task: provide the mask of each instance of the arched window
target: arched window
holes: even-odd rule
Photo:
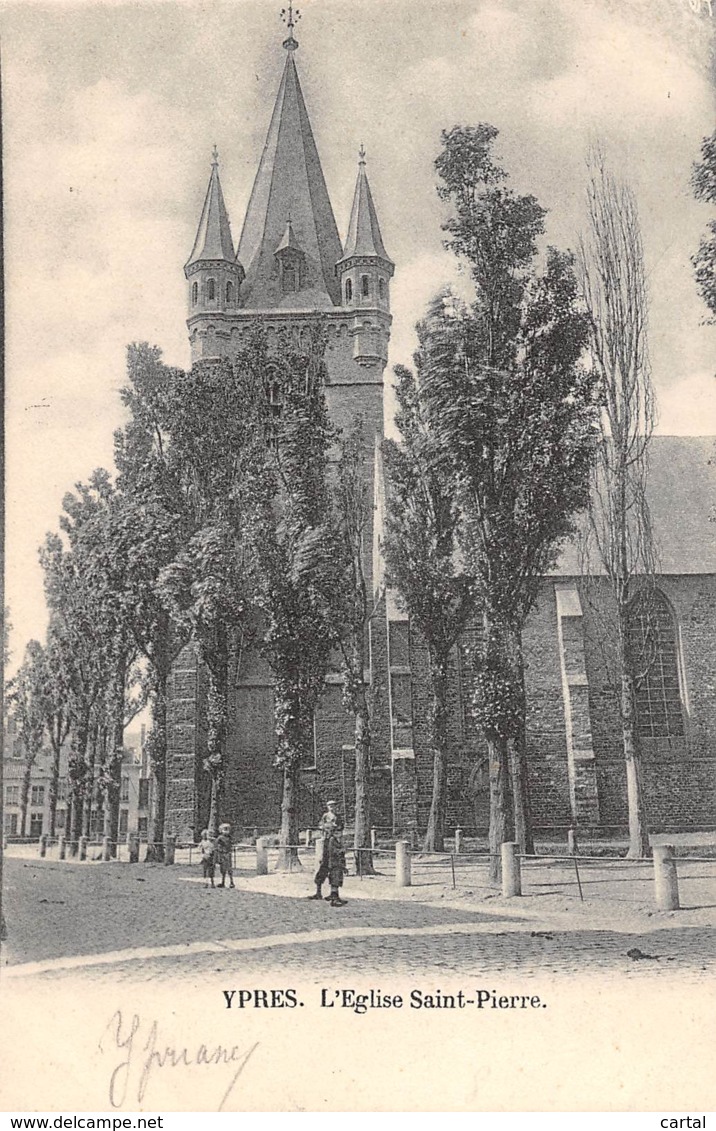
[[[215,281],[212,277],[207,280],[207,300],[211,302],[211,301],[215,301],[216,293],[216,286]]]
[[[278,420],[282,414],[283,404],[283,396],[281,387],[278,381],[271,380],[267,387],[267,399],[272,419]]]
[[[363,298],[369,297],[370,293],[370,283],[369,276],[365,275],[361,275],[361,294]]]
[[[633,667],[636,689],[636,722],[639,736],[649,738],[679,737],[684,735],[684,723],[679,671],[679,654],[677,630],[672,610],[665,596],[658,590],[645,590],[636,596],[630,607],[628,625],[628,643],[630,659]]]
[[[295,264],[283,264],[282,287],[284,293],[294,293],[297,289],[297,270]]]
[[[195,281],[192,285],[191,291],[192,305],[196,305],[198,301],[198,283]]]
[[[232,281],[227,281],[226,286],[226,290],[225,292],[227,305],[232,305],[234,301],[234,285]]]
[[[378,281],[379,297],[382,301],[385,296],[385,280],[381,277]]]
[[[352,299],[352,279],[348,278],[345,284],[345,298],[346,302],[350,302]]]

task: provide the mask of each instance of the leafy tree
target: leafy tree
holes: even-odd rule
[[[448,728],[449,656],[473,608],[470,578],[456,562],[456,540],[459,517],[454,470],[442,456],[421,399],[422,376],[427,359],[423,344],[428,342],[430,318],[418,327],[421,347],[415,356],[417,375],[402,367],[396,368],[398,409],[396,423],[402,442],[384,442],[388,503],[384,550],[388,583],[397,589],[413,623],[417,626],[427,645],[431,686],[430,739],[433,755],[433,793],[424,850],[443,852],[446,829],[447,777],[450,750]],[[440,318],[440,299],[431,314]]]
[[[67,705],[70,718],[70,750],[68,762],[69,784],[69,827],[71,852],[76,853],[80,836],[87,825],[85,812],[94,790],[94,777],[90,769],[91,751],[90,742],[93,713],[110,680],[114,636],[96,592],[87,557],[78,546],[77,552],[65,547],[59,535],[49,533],[39,554],[45,573],[45,590],[51,618],[56,628],[56,640],[62,651],[62,667],[67,689]]]
[[[696,279],[700,294],[711,312],[712,316],[716,317],[716,218],[707,224],[707,234],[702,237],[697,253],[692,258]],[[701,161],[694,166],[692,177],[692,186],[696,198],[712,204],[716,204],[716,130],[712,135],[703,140]]]
[[[620,711],[626,772],[631,857],[641,858],[649,853],[649,838],[641,775],[636,710],[636,690],[649,665],[649,658],[636,653],[629,617],[635,597],[653,590],[655,550],[646,491],[649,444],[656,418],[647,342],[648,295],[637,206],[632,190],[609,173],[600,151],[591,154],[591,169],[588,189],[589,229],[581,244],[579,260],[582,289],[589,314],[591,354],[599,392],[600,426],[589,512],[589,528],[583,546],[586,577],[593,572],[591,560],[594,556],[606,574],[614,600],[614,624],[609,636],[616,640]]]
[[[8,700],[17,724],[17,735],[23,747],[24,765],[20,796],[20,836],[27,836],[27,816],[33,765],[42,749],[45,719],[43,707],[43,684],[44,654],[42,646],[37,640],[31,640],[26,647],[23,661],[15,677],[10,683]]]
[[[365,672],[370,669],[368,637],[374,602],[368,588],[365,557],[372,523],[373,503],[370,493],[364,420],[357,416],[347,435],[340,438],[338,466],[332,488],[336,563],[340,574],[332,593],[335,634],[341,658],[344,687],[344,705],[354,718],[355,778],[354,844],[357,867],[362,874],[374,874],[371,846],[370,790],[371,786],[371,699],[365,681]]]
[[[428,426],[456,482],[461,517],[459,539],[483,620],[477,706],[488,746],[491,796],[490,843],[494,876],[498,875],[500,843],[513,836],[513,823],[524,851],[533,848],[527,794],[524,671],[521,634],[544,575],[555,561],[561,542],[574,531],[574,515],[588,502],[588,475],[593,445],[594,405],[593,378],[581,363],[587,337],[587,320],[579,305],[572,256],[549,248],[543,270],[537,269],[537,240],[544,228],[544,212],[533,197],[515,195],[491,153],[497,130],[483,125],[457,128],[443,134],[443,149],[435,164],[442,181],[438,192],[451,208],[448,245],[469,263],[476,293],[473,305],[434,312],[423,338],[419,392]]]
[[[283,777],[280,827],[281,867],[296,853],[299,821],[298,798],[302,762],[312,754],[315,711],[322,692],[335,636],[330,612],[331,595],[340,573],[331,521],[331,502],[328,481],[328,452],[334,436],[328,417],[324,394],[323,329],[315,326],[308,355],[295,353],[288,342],[277,356],[267,357],[259,337],[253,364],[274,404],[281,398],[280,419],[271,419],[271,405],[265,400],[268,463],[276,485],[276,493],[264,492],[255,527],[253,544],[257,573],[257,602],[264,615],[260,647],[274,674],[276,760]]]
[[[54,838],[56,831],[56,819],[61,755],[63,746],[68,737],[70,729],[70,714],[68,706],[69,685],[63,665],[64,661],[61,642],[58,636],[60,630],[54,618],[49,625],[46,645],[43,651],[40,690],[40,701],[44,724],[52,753],[49,789],[49,835]]]
[[[127,382],[120,394],[130,416],[126,425],[115,433],[116,487],[120,503],[113,516],[112,539],[116,561],[121,564],[126,619],[133,643],[146,666],[146,691],[150,704],[152,721],[146,743],[154,783],[153,802],[148,833],[147,860],[162,860],[166,793],[167,730],[167,686],[172,666],[187,639],[162,599],[158,582],[161,572],[175,560],[192,530],[191,510],[182,490],[181,469],[173,459],[169,430],[181,371],[165,366],[159,348],[136,342],[127,350]]]
[[[253,613],[252,584],[254,557],[250,549],[253,517],[265,490],[265,448],[262,423],[256,412],[263,401],[252,386],[256,370],[241,357],[234,365],[228,362],[196,365],[190,374],[175,374],[173,402],[169,416],[171,465],[176,468],[192,529],[185,546],[159,574],[158,592],[178,626],[195,639],[208,675],[207,712],[207,749],[204,766],[211,778],[210,829],[218,831],[225,768],[230,672],[237,669]]]

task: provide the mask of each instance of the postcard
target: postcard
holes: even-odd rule
[[[284,0],[11,2],[1,4],[6,400],[5,710],[4,714],[0,1102],[11,1113],[332,1112],[659,1112],[701,1120],[713,1107],[716,904],[716,499],[714,13],[710,0]]]

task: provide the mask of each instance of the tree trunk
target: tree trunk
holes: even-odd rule
[[[89,758],[87,762],[87,772],[84,789],[84,802],[82,822],[82,835],[89,838],[91,834],[91,818],[95,795],[95,772],[98,737],[98,727],[96,723],[93,727],[89,747]]]
[[[355,797],[354,842],[357,869],[361,875],[375,875],[371,850],[370,789],[370,756],[371,734],[364,686],[358,691],[358,701],[355,716]]]
[[[71,806],[70,845],[70,855],[77,856],[79,849],[79,839],[82,834],[85,782],[87,771],[85,759],[89,734],[89,709],[85,709],[73,729],[72,749],[70,756]]]
[[[448,726],[448,656],[431,654],[430,659],[430,675],[432,687],[431,722],[431,743],[433,751],[433,779],[432,798],[424,847],[425,852],[443,852],[446,832],[447,784],[449,753]]]
[[[276,869],[282,871],[300,867],[297,848],[299,832],[298,797],[300,780],[300,756],[294,755],[283,767],[283,785],[281,807],[281,822],[279,838],[280,851]]]
[[[166,805],[167,717],[167,692],[168,670],[162,670],[158,675],[154,693],[153,706],[153,722],[150,738],[150,757],[153,782],[152,803],[148,825],[148,840],[145,861],[161,862],[164,858],[163,849],[164,829]]]
[[[56,832],[56,815],[59,784],[60,764],[61,744],[56,735],[52,733],[50,735],[52,750],[52,758],[49,787],[49,836],[54,839]]]
[[[20,834],[22,838],[28,835],[27,828],[28,805],[31,785],[31,778],[32,768],[34,760],[34,755],[31,761],[26,758],[21,786],[20,809]]]
[[[497,885],[501,882],[501,843],[514,840],[514,824],[510,770],[507,743],[504,737],[488,734],[487,740],[490,782],[490,829],[489,834],[490,872],[490,880]]]
[[[623,665],[621,684],[621,705],[623,740],[626,774],[629,829],[629,847],[627,855],[629,859],[644,859],[650,855],[650,844],[641,777],[635,721],[634,703],[635,699],[633,680],[628,670]]]
[[[123,753],[126,668],[126,658],[123,653],[118,658],[113,680],[107,748],[105,755],[104,824],[104,835],[109,837],[111,854],[116,859],[119,822]]]
[[[534,842],[529,797],[526,740],[526,700],[521,630],[514,628],[509,632],[508,645],[510,656],[510,667],[516,693],[515,700],[518,705],[519,717],[514,720],[514,735],[509,742],[509,757],[515,830],[515,838],[522,854],[534,854]]]

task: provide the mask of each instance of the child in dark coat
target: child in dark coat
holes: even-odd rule
[[[323,853],[321,863],[315,877],[316,893],[308,898],[314,900],[322,900],[322,885],[325,879],[329,879],[330,889],[330,895],[326,898],[330,903],[332,907],[344,906],[346,901],[341,899],[339,890],[343,883],[345,868],[345,855],[342,839],[342,830],[338,827],[331,827],[325,834]]]
[[[214,880],[215,872],[215,843],[211,838],[207,829],[204,829],[201,834],[200,846],[202,869],[205,887],[209,886],[208,880],[210,880],[211,888],[215,886]]]
[[[219,826],[219,835],[216,842],[217,859],[221,876],[221,880],[219,886],[225,887],[225,879],[228,874],[230,889],[235,887],[233,876],[232,859],[232,850],[231,825],[226,823]]]

